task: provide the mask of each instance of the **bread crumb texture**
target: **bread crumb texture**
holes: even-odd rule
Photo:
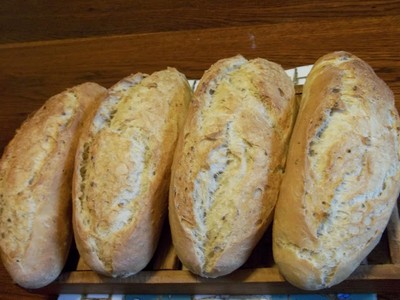
[[[339,52],[324,56],[316,63],[305,84],[299,113],[289,150],[287,171],[284,178],[275,217],[274,230],[274,257],[287,279],[299,287],[310,289],[319,289],[331,286],[345,279],[361,262],[377,243],[387,223],[399,192],[400,167],[399,160],[399,120],[392,93],[367,64],[349,53]]]
[[[291,130],[295,113],[294,102],[294,89],[290,80],[279,65],[262,59],[256,59],[248,61],[240,56],[218,62],[205,73],[195,93],[193,106],[184,129],[182,145],[178,146],[173,169],[173,179],[171,187],[171,208],[178,217],[179,226],[183,229],[185,236],[173,236],[179,257],[193,271],[207,277],[220,276],[231,272],[245,262],[270,221],[270,216],[274,208],[285,163],[286,146]],[[188,246],[193,249],[194,257],[187,259]],[[190,245],[177,242],[178,239],[190,239]],[[196,261],[196,266],[191,265]]]

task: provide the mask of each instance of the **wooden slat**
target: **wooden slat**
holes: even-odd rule
[[[173,247],[172,244],[165,244],[165,245],[162,249],[164,250],[163,251],[158,252],[154,263],[153,268],[157,270],[174,270],[179,269],[181,265],[179,260]]]
[[[152,270],[175,270],[179,269],[181,265],[174,248],[172,244],[170,229],[167,221],[163,228],[163,229],[155,256],[152,263]]]
[[[42,293],[57,293],[61,292],[76,293],[94,292],[99,293],[140,293],[151,293],[155,294],[172,293],[180,293],[194,294],[198,293],[253,294],[286,293],[304,293],[308,292],[296,288],[285,281],[276,268],[260,268],[258,269],[239,270],[228,276],[214,279],[207,279],[192,275],[189,271],[144,271],[128,278],[116,279],[104,277],[88,271],[66,273],[48,287],[34,291]],[[319,293],[348,292],[396,292],[400,293],[400,284],[394,284],[400,280],[400,265],[385,265],[367,266],[359,267],[348,280],[329,289],[319,291]]]
[[[92,270],[90,268],[82,258],[80,257],[78,261],[77,268],[76,266],[76,271],[88,271]]]
[[[390,219],[387,227],[389,242],[390,253],[391,259],[393,264],[400,264],[400,222],[398,205],[395,205],[395,206]]]
[[[253,250],[251,255],[245,263],[241,268],[243,269],[254,268],[268,268],[275,267],[275,263],[273,259],[272,246],[272,224],[267,230],[256,246]]]

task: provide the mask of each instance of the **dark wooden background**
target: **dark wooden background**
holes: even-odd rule
[[[285,69],[314,63],[320,56],[335,50],[346,50],[360,57],[369,63],[381,78],[385,80],[395,94],[397,108],[400,109],[400,1],[348,1],[344,0],[306,1],[278,1],[205,1],[161,0],[157,1],[141,0],[136,1],[122,0],[107,1],[93,0],[49,1],[39,0],[2,0],[0,6],[0,154],[21,123],[30,113],[40,107],[47,98],[69,87],[87,81],[94,81],[108,87],[130,73],[141,72],[152,72],[170,66],[176,67],[189,78],[199,78],[208,67],[217,60],[240,53],[248,58],[263,57],[281,64]],[[1,265],[0,276],[1,299],[29,298],[34,299],[49,299],[49,297],[30,294],[15,286]]]

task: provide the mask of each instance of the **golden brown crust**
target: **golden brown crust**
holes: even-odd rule
[[[158,240],[167,206],[167,191],[173,154],[180,130],[183,125],[191,95],[191,90],[185,77],[172,67],[151,75],[137,74],[125,78],[110,89],[110,95],[102,104],[92,120],[87,125],[81,138],[76,157],[73,190],[73,223],[76,243],[81,256],[92,269],[105,275],[117,277],[126,276],[139,272],[147,265],[154,253]]]
[[[286,147],[292,127],[295,114],[294,86],[280,66],[262,59],[246,60],[242,55],[218,61],[206,72],[197,87],[184,129],[180,137],[174,159],[170,189],[169,215],[173,242],[179,258],[191,271],[202,276],[215,277],[230,273],[244,263],[271,220],[274,207],[285,162]]]
[[[399,140],[399,118],[395,108],[393,95],[385,83],[376,76],[371,67],[355,56],[345,52],[335,52],[320,58],[314,66],[305,84],[298,116],[290,143],[286,169],[275,214],[273,238],[273,246],[274,258],[284,276],[293,284],[301,288],[313,290],[331,286],[347,278],[377,243],[387,223],[400,189]]]
[[[60,274],[66,259],[72,237],[70,196],[74,157],[79,134],[84,120],[91,110],[95,110],[96,106],[106,95],[106,89],[94,83],[86,83],[70,89],[49,99],[31,118],[25,121],[5,150],[0,163],[0,205],[1,257],[6,268],[15,282],[26,288],[38,288],[48,284]]]

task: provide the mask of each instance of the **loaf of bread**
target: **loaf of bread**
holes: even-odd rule
[[[95,272],[114,277],[124,277],[137,273],[146,266],[154,254],[166,213],[171,164],[180,129],[182,128],[192,93],[185,76],[172,67],[149,75],[139,74],[131,75],[114,85],[109,91],[109,96],[101,105],[91,122],[87,123],[80,140],[76,157],[73,190],[73,222],[76,244],[82,258]]]
[[[218,61],[206,72],[197,86],[184,128],[179,140],[173,163],[169,203],[169,218],[174,246],[181,261],[190,271],[205,277],[216,277],[230,273],[242,265],[246,260],[270,223],[284,169],[288,142],[296,111],[293,83],[280,66],[264,59],[246,60],[242,55]]]
[[[346,279],[377,244],[386,226],[400,190],[399,138],[399,118],[395,107],[393,94],[385,83],[379,79],[369,65],[354,55],[344,52],[336,52],[324,56],[316,62],[306,81],[297,119],[290,143],[286,169],[275,213],[273,228],[273,251],[275,260],[285,278],[295,286],[309,290],[315,290],[330,287]]]
[[[25,121],[5,150],[0,163],[0,227],[1,237],[0,241],[1,257],[4,265],[14,281],[25,288],[40,288],[52,282],[60,273],[64,266],[72,238],[71,215],[71,187],[75,153],[79,135],[85,118],[94,110],[107,93],[106,89],[94,83],[87,83],[72,88],[49,99],[35,114]]]

